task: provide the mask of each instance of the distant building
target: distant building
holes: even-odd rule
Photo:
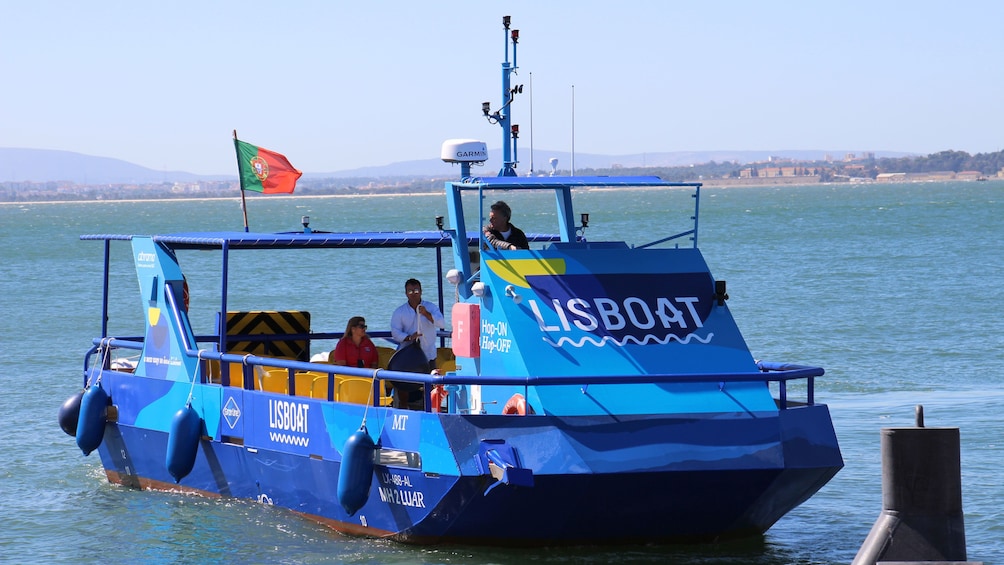
[[[876,182],[901,182],[907,180],[906,173],[898,172],[900,173],[881,173],[876,176]]]
[[[818,170],[795,166],[789,166],[787,167],[749,167],[739,171],[739,178],[767,178],[790,177],[819,175]]]

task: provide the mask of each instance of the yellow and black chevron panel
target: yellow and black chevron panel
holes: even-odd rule
[[[226,328],[228,336],[291,335],[306,335],[310,333],[310,313],[306,311],[248,311],[246,312],[227,312]],[[274,339],[234,340],[227,339],[227,351],[233,353],[249,353],[263,356],[280,357],[305,361],[310,361],[309,339]]]

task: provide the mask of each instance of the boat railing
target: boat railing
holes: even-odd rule
[[[451,204],[451,219],[455,230],[467,231],[460,194],[469,191],[478,192],[477,202],[485,201],[485,193],[491,191],[553,191],[556,195],[558,231],[564,243],[577,241],[587,224],[588,214],[582,214],[582,224],[576,227],[572,205],[572,191],[576,189],[609,188],[615,189],[636,188],[670,188],[692,189],[690,196],[693,200],[693,211],[689,218],[691,228],[686,230],[636,247],[645,248],[688,237],[693,248],[698,248],[698,238],[701,182],[680,182],[666,181],[656,176],[614,177],[598,176],[574,177],[520,177],[502,176],[469,178],[446,183],[447,196]],[[479,207],[478,225],[484,225],[486,219],[483,207]]]
[[[452,385],[513,386],[531,387],[550,386],[581,386],[584,393],[590,385],[623,384],[717,383],[723,391],[727,384],[756,382],[777,383],[779,390],[778,406],[782,410],[789,408],[788,382],[806,380],[806,405],[814,405],[814,379],[824,374],[824,368],[792,364],[758,361],[756,372],[631,374],[627,375],[556,375],[508,376],[464,375],[453,373],[441,375],[352,367],[261,356],[250,354],[221,353],[206,350],[187,350],[186,354],[204,361],[199,372],[202,384],[210,383],[204,362],[238,363],[243,367],[244,385],[254,376],[255,367],[288,370],[290,395],[295,393],[295,373],[300,372],[326,373],[332,379],[337,375],[372,379],[375,392],[373,402],[379,402],[379,387],[385,380],[425,385],[427,395],[435,386],[444,386],[449,392]],[[118,338],[97,338],[85,358],[85,376],[92,355],[106,348],[143,349],[142,341]],[[223,372],[221,385],[230,385],[228,372]],[[105,360],[111,355],[102,355]]]
[[[303,341],[312,342],[329,340],[336,341],[344,337],[344,331],[337,332],[284,333],[252,334],[227,334],[226,338],[230,343],[234,341],[260,343],[278,341]],[[379,339],[387,341],[396,347],[398,343],[392,338],[392,332],[388,330],[367,332],[367,336],[374,340]],[[213,334],[209,335],[196,335],[196,343],[211,343],[215,344],[220,340],[218,335]],[[445,338],[449,339],[452,335],[452,331],[440,330],[436,333],[436,338]]]
[[[700,199],[700,190],[701,186],[699,182],[694,186],[694,192],[690,195],[694,200],[694,212],[690,219],[693,221],[693,228],[647,243],[635,246],[636,249],[642,249],[658,245],[667,242],[683,238],[688,236],[694,248],[697,248],[697,234],[699,221]]]
[[[91,363],[91,358],[97,354],[102,362],[102,369],[109,369],[113,360],[111,352],[116,349],[142,350],[144,346],[144,338],[140,337],[121,337],[113,338],[107,337],[94,339],[92,347],[85,353],[84,360],[84,375],[88,375],[92,368]]]
[[[696,229],[691,229],[673,235],[640,245],[635,246],[635,249],[642,249],[655,246],[667,242],[689,236],[693,239],[693,237],[696,233]]]

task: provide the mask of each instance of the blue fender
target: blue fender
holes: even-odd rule
[[[168,439],[166,457],[165,461],[168,471],[177,483],[191,472],[195,463],[203,425],[203,421],[195,409],[190,405],[186,405],[175,414],[172,420]]]
[[[350,516],[365,504],[368,497],[373,474],[375,445],[368,433],[364,424],[347,439],[343,449],[341,466],[339,472],[337,487],[337,496],[340,504]]]
[[[68,436],[76,436],[77,429],[82,398],[84,393],[84,389],[81,390],[66,400],[61,406],[58,413],[58,421],[61,428]]]
[[[108,394],[101,388],[100,383],[94,383],[82,394],[76,431],[76,443],[85,455],[88,455],[100,445],[103,439],[107,420]]]

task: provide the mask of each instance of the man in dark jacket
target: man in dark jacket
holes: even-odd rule
[[[498,250],[529,249],[529,243],[524,232],[509,222],[511,217],[511,210],[508,204],[503,201],[498,201],[491,205],[488,222],[484,229],[485,239]]]

